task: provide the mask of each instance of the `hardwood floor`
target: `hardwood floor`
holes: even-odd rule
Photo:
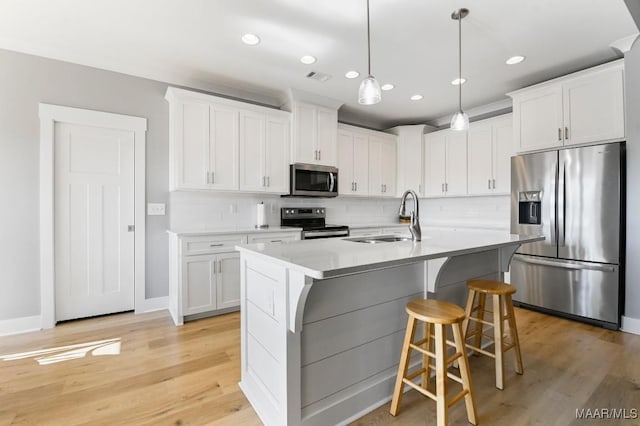
[[[80,424],[103,425],[260,425],[258,418],[237,386],[240,376],[240,342],[238,313],[192,321],[181,327],[174,327],[166,311],[143,315],[123,314],[60,324],[56,329],[0,338],[0,356],[111,339],[121,339],[104,343],[93,352],[112,351],[120,344],[120,354],[97,356],[90,353],[83,357],[55,363],[40,365],[34,357],[0,361],[0,425],[71,425]],[[506,354],[505,391],[495,389],[492,360],[486,357],[470,357],[470,365],[480,425],[578,425],[583,424],[640,425],[640,418],[621,420],[576,420],[576,409],[625,409],[629,418],[633,409],[640,411],[640,336],[611,331],[516,308],[524,366],[524,376],[515,375],[512,350]],[[435,404],[415,391],[406,394],[398,417],[390,416],[388,403],[357,421],[354,425],[435,425]],[[451,410],[451,425],[467,424],[464,404],[455,404]],[[40,355],[40,361],[55,360],[79,348],[67,348],[56,353]]]

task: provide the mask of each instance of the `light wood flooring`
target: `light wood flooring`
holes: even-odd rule
[[[182,327],[174,327],[166,311],[144,315],[122,314],[66,323],[50,330],[0,338],[0,356],[11,354],[109,339],[121,339],[120,355],[88,356],[42,366],[32,357],[18,360],[0,361],[0,425],[201,425],[260,425],[259,420],[237,386],[240,376],[239,313],[191,321]],[[505,391],[495,389],[492,360],[486,357],[470,357],[470,363],[480,425],[579,425],[583,424],[640,425],[640,419],[614,420],[576,420],[576,408],[619,408],[640,410],[640,336],[611,331],[516,308],[516,313],[524,361],[524,376],[516,376],[511,351],[506,355]],[[435,404],[412,389],[404,398],[400,414],[395,418],[389,415],[389,403],[358,420],[355,425],[435,425]],[[467,425],[463,403],[451,408],[451,425]]]

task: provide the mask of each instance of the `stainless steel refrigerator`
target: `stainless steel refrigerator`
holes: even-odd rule
[[[510,281],[517,289],[513,299],[519,305],[615,329],[619,328],[624,299],[625,177],[625,143],[615,143],[528,154],[512,157],[511,232],[526,235],[545,235],[544,241],[522,245],[512,259]]]

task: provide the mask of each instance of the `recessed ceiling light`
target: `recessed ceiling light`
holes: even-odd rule
[[[352,71],[348,71],[345,75],[346,78],[351,79],[357,78],[360,75],[359,72],[358,72],[354,70],[350,70]]]
[[[409,98],[413,101],[417,101],[423,99],[423,96],[419,94],[416,94],[412,96]]]
[[[312,64],[316,62],[318,60],[313,56],[309,55],[305,55],[300,58],[300,61],[304,64]]]
[[[526,59],[525,58],[524,56],[516,55],[518,56],[513,56],[509,58],[505,61],[507,63],[505,64],[512,65],[517,64],[522,62]]]
[[[393,84],[387,83],[382,85],[381,88],[383,91],[387,91],[392,90],[395,86]]]
[[[453,85],[465,84],[466,80],[465,78],[457,78],[451,81],[452,86]]]
[[[260,43],[260,39],[257,35],[249,33],[243,35],[241,39],[245,44],[250,45],[256,45]]]

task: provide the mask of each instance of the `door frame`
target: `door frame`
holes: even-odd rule
[[[55,150],[55,124],[59,122],[129,131],[134,131],[134,223],[135,227],[134,244],[134,308],[138,311],[145,303],[145,160],[147,120],[143,118],[90,110],[40,103],[39,107],[40,129],[39,198],[40,252],[40,280],[41,320],[42,328],[53,328],[55,324],[55,224],[54,220]]]

